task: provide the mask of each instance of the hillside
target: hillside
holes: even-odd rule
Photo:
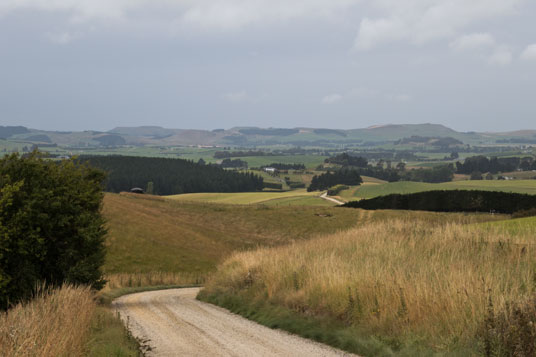
[[[534,342],[532,336],[523,341],[519,336],[533,330],[534,312],[533,297],[535,292],[533,264],[536,252],[533,244],[534,230],[514,234],[496,225],[469,225],[399,219],[366,225],[343,232],[276,248],[262,248],[255,251],[236,253],[223,263],[205,286],[200,295],[202,300],[217,304],[271,327],[284,329],[365,356],[471,356],[482,355],[486,345],[492,356],[513,355],[517,353],[498,353],[509,348],[524,348]]]
[[[118,127],[106,132],[91,131],[75,132],[62,132],[30,129],[22,127],[0,127],[0,138],[32,144],[34,139],[48,137],[51,144],[72,147],[104,147],[122,145],[123,141],[128,145],[150,145],[177,146],[181,145],[222,146],[238,146],[249,147],[263,145],[275,145],[282,144],[298,146],[323,146],[336,144],[371,145],[376,145],[412,137],[452,138],[467,144],[477,145],[484,144],[532,143],[536,141],[535,130],[521,130],[513,132],[497,133],[468,133],[458,132],[442,125],[428,124],[397,124],[373,126],[368,128],[345,130],[341,129],[317,128],[274,128],[238,127],[227,129],[205,130],[173,129],[154,126],[128,127]],[[114,141],[99,139],[103,137],[111,138],[107,135],[114,135]]]
[[[333,232],[353,226],[360,215],[355,210],[330,207],[302,207],[298,210],[288,206],[275,208],[260,206],[255,207],[181,202],[154,196],[125,194],[105,194],[103,214],[106,218],[109,231],[107,243],[108,251],[105,268],[106,273],[167,271],[188,272],[203,274],[214,269],[219,262],[235,250],[251,249],[260,246],[274,246],[308,238],[320,234]]]

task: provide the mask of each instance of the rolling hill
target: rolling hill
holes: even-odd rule
[[[32,142],[31,138],[37,136],[42,137],[46,136],[50,139],[50,143],[62,146],[79,147],[94,147],[125,144],[130,145],[154,145],[171,146],[190,145],[213,146],[235,146],[250,147],[262,145],[275,145],[284,144],[298,146],[314,145],[319,146],[331,144],[376,145],[412,137],[451,138],[466,144],[476,145],[481,144],[536,142],[536,130],[521,130],[508,133],[491,133],[459,132],[442,125],[426,123],[427,124],[400,124],[382,125],[350,130],[319,128],[275,128],[237,127],[229,129],[203,130],[172,129],[155,126],[127,127],[118,127],[106,132],[91,131],[75,132],[62,132],[31,129],[22,127],[0,127],[0,138],[21,142]]]

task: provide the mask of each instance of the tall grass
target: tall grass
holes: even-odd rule
[[[419,221],[393,220],[368,225],[343,232],[278,248],[264,248],[256,251],[236,253],[223,264],[207,284],[202,296],[236,296],[254,305],[262,302],[292,310],[304,316],[338,321],[342,324],[391,341],[393,346],[402,345],[408,341],[419,341],[436,350],[450,350],[462,346],[473,346],[489,313],[489,300],[493,301],[493,309],[497,311],[507,310],[510,303],[528,299],[536,291],[536,247],[531,237],[514,236],[505,229],[453,223],[437,225]]]
[[[122,273],[110,274],[105,276],[107,283],[104,291],[116,289],[128,288],[173,285],[199,285],[205,282],[205,278],[204,274],[200,274],[177,272],[150,272],[148,273]]]
[[[0,356],[83,356],[92,319],[96,306],[94,295],[89,288],[83,287],[64,286],[55,290],[42,289],[33,300],[27,303],[17,305],[0,315]]]

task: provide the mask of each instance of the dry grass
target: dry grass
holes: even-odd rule
[[[17,305],[7,312],[0,315],[0,356],[79,356],[84,355],[91,322],[96,306],[93,294],[89,288],[65,286],[61,288],[51,291],[42,290],[33,300],[27,303]]]
[[[103,213],[108,222],[107,257],[104,270],[107,274],[165,271],[171,272],[175,271],[188,272],[202,276],[213,269],[235,250],[253,249],[259,246],[272,246],[285,244],[294,240],[305,239],[317,234],[335,232],[340,229],[346,229],[356,224],[356,210],[330,207],[277,207],[226,205],[183,202],[146,195],[105,194]]]
[[[164,286],[167,285],[198,285],[204,283],[204,278],[196,274],[175,272],[152,272],[150,273],[120,273],[107,275],[105,278],[107,281],[106,287],[103,289],[104,291],[116,289],[139,287]]]
[[[488,300],[490,296],[497,311],[504,310],[509,302],[521,301],[530,297],[536,291],[536,247],[531,237],[514,236],[505,229],[453,223],[438,225],[422,221],[406,220],[393,220],[368,225],[348,231],[283,247],[236,253],[222,265],[206,286],[206,294],[240,296],[254,303],[265,301],[298,311],[304,315],[335,319],[349,326],[360,327],[372,334],[400,340],[420,340],[437,349],[448,349],[454,345],[471,345],[487,314]]]

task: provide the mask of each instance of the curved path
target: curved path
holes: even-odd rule
[[[186,288],[138,293],[124,296],[115,300],[112,306],[119,312],[122,319],[133,335],[141,341],[143,350],[147,356],[349,356],[351,355],[318,343],[295,336],[279,330],[273,330],[255,323],[218,307],[194,299],[200,288]]]
[[[337,204],[338,205],[342,205],[347,203],[340,200],[334,198],[327,195],[327,192],[324,192],[321,196],[320,194],[320,198],[330,201]]]

